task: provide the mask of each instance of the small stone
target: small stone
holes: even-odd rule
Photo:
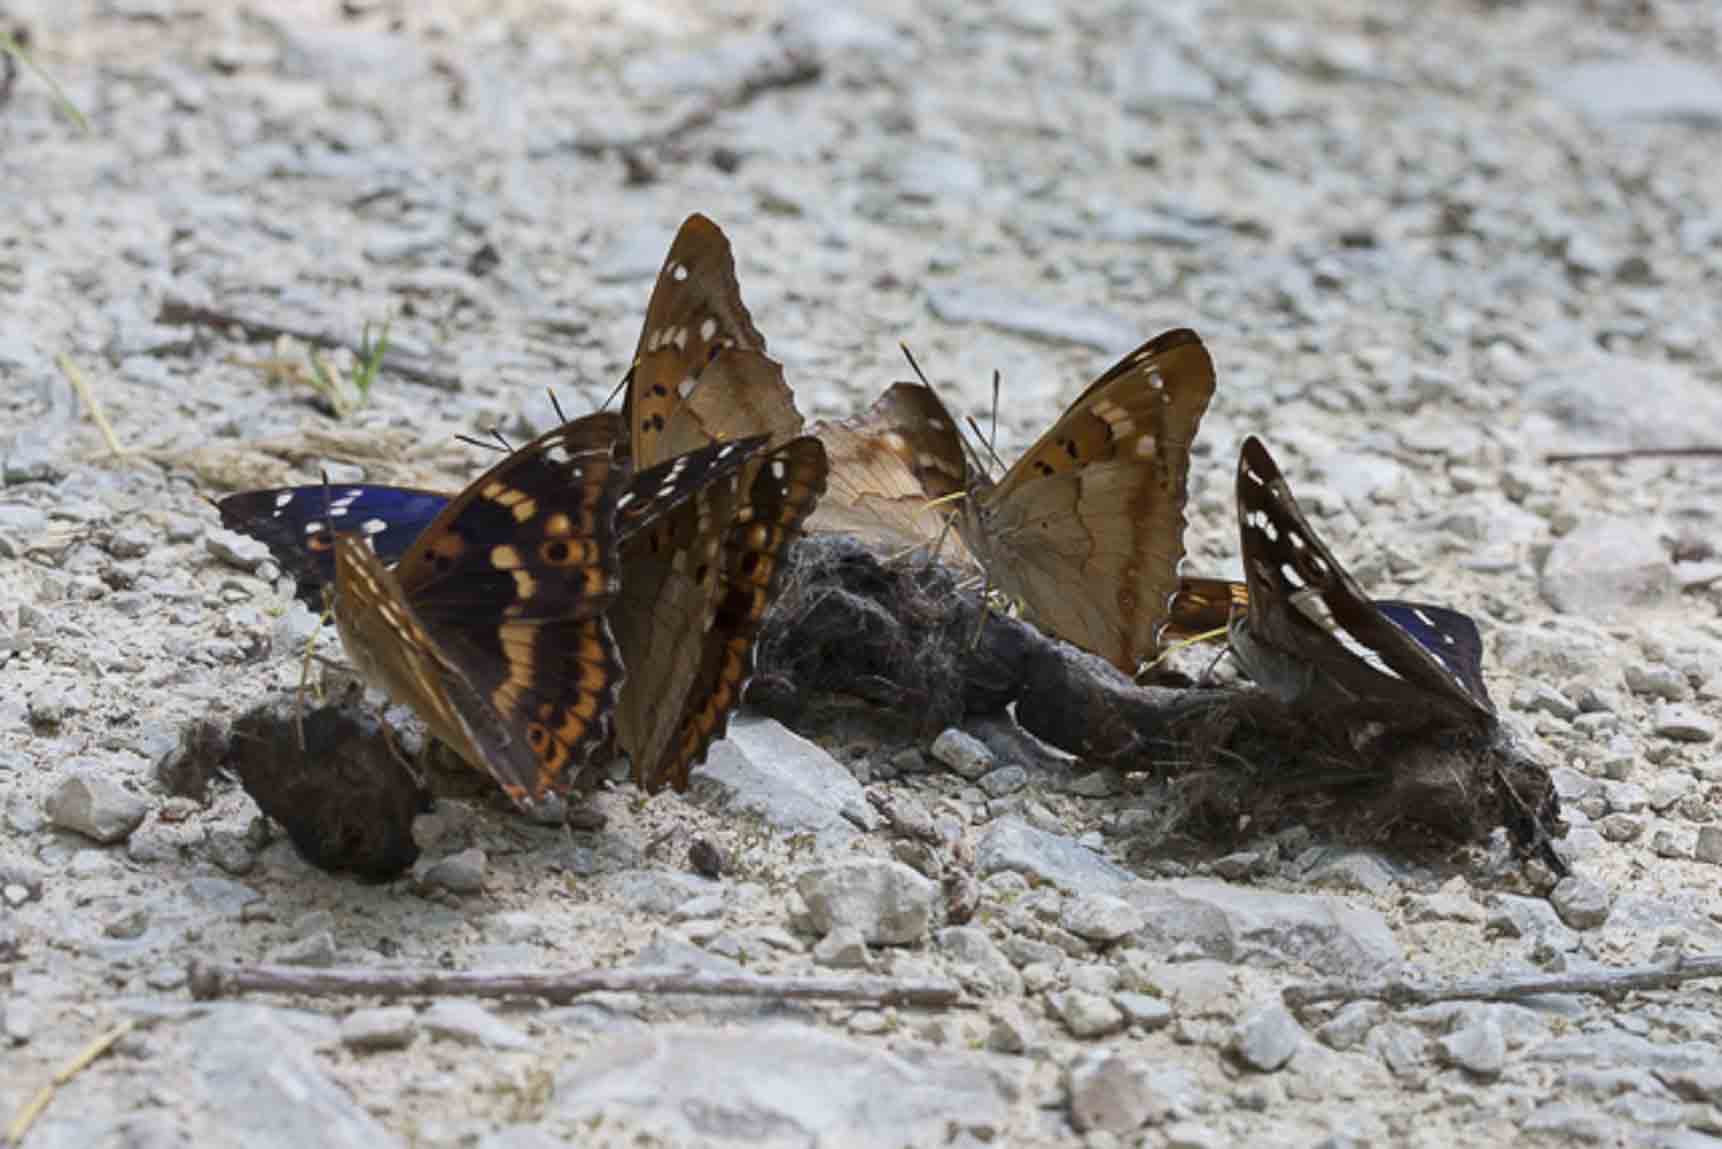
[[[855,928],[869,945],[897,945],[918,943],[928,932],[936,887],[927,878],[899,862],[857,859],[805,870],[796,878],[796,888],[805,902],[815,931],[824,934],[843,925]]]
[[[1239,1023],[1230,1045],[1231,1052],[1244,1065],[1261,1072],[1274,1072],[1284,1067],[1296,1053],[1304,1032],[1294,1016],[1283,1005],[1275,1004],[1256,1009]]]
[[[415,877],[422,888],[441,889],[460,895],[482,893],[487,871],[487,856],[482,849],[470,848],[439,859],[421,859],[415,866]]]
[[[1128,1024],[1151,1032],[1163,1028],[1171,1022],[1173,1014],[1170,1005],[1160,998],[1149,994],[1125,991],[1112,995],[1112,1001],[1123,1013]]]
[[[1670,771],[1659,775],[1650,783],[1647,793],[1647,801],[1651,808],[1659,812],[1668,810],[1697,789],[1699,783],[1692,775],[1682,772]]]
[[[1683,674],[1671,666],[1659,664],[1629,663],[1623,668],[1622,677],[1629,690],[1636,694],[1659,699],[1669,702],[1682,702],[1691,697],[1691,691]]]
[[[529,1039],[516,1028],[496,1018],[475,1002],[459,999],[437,1001],[427,1009],[420,1018],[421,1027],[434,1036],[447,1038],[465,1044],[481,1045],[492,1049],[525,1049],[531,1046]]]
[[[316,932],[280,947],[270,953],[270,961],[281,964],[320,967],[332,965],[336,957],[336,947],[332,934],[327,930]]]
[[[831,968],[848,969],[870,969],[873,963],[864,939],[860,931],[850,926],[840,926],[833,929],[814,946],[813,955],[816,964]]]
[[[1681,704],[1668,704],[1657,707],[1652,719],[1652,730],[1656,735],[1674,741],[1690,743],[1708,743],[1714,740],[1716,730],[1715,723],[1691,705]]]
[[[1070,990],[1053,996],[1051,1002],[1052,1008],[1074,1036],[1080,1039],[1090,1039],[1106,1036],[1122,1029],[1124,1024],[1124,1014],[1107,999],[1096,994],[1075,990]]]
[[[690,866],[698,875],[714,879],[719,878],[730,870],[730,860],[727,852],[720,846],[703,837],[698,837],[690,844],[688,857]]]
[[[1141,1127],[1155,1114],[1155,1099],[1147,1065],[1139,1059],[1097,1049],[1074,1059],[1068,1071],[1068,1088],[1071,1124],[1080,1132],[1130,1133]]]
[[[942,732],[933,743],[929,752],[934,759],[964,778],[978,780],[994,768],[996,760],[991,749],[978,739],[960,729],[950,728]]]
[[[1142,928],[1147,923],[1143,912],[1120,897],[1108,894],[1083,894],[1066,902],[1060,914],[1060,925],[1071,933],[1086,940],[1101,944],[1115,942]]]
[[[1706,825],[1699,828],[1693,856],[1699,861],[1714,864],[1722,864],[1722,826]]]
[[[208,553],[220,561],[246,572],[254,571],[271,557],[268,547],[256,539],[222,528],[212,528],[205,534],[205,546]]]
[[[990,1051],[1009,1054],[1020,1054],[1028,1048],[1032,1041],[1033,1033],[1021,1007],[1013,1002],[1001,1002],[989,1011],[989,1028],[986,1044]]]
[[[355,1010],[342,1020],[339,1031],[340,1041],[347,1047],[360,1052],[403,1049],[411,1044],[417,1033],[415,1013],[410,1007],[398,1006]]]
[[[1609,892],[1601,883],[1575,874],[1561,880],[1550,895],[1550,902],[1563,922],[1574,929],[1582,930],[1596,928],[1606,921],[1612,908]]]
[[[1228,881],[1241,881],[1260,872],[1264,864],[1263,854],[1254,850],[1234,852],[1214,860],[1211,865],[1215,874]]]
[[[1366,1039],[1371,1029],[1388,1017],[1388,1009],[1383,1003],[1371,1001],[1353,1001],[1344,1005],[1315,1032],[1319,1041],[1333,1049],[1341,1052],[1354,1048]]]
[[[1208,1126],[1192,1121],[1179,1121],[1167,1126],[1164,1132],[1165,1139],[1164,1143],[1165,1149],[1220,1149],[1232,1143],[1229,1139]]]
[[[1026,769],[1018,765],[1007,765],[984,774],[979,780],[978,785],[990,797],[999,798],[1020,790],[1027,784],[1028,776]]]
[[[1499,1077],[1504,1067],[1506,1051],[1505,1038],[1500,1026],[1492,1017],[1487,1016],[1441,1038],[1435,1043],[1439,1058],[1448,1064],[1456,1066],[1479,1079],[1491,1081]]]
[[[73,831],[100,843],[109,844],[124,840],[141,824],[150,807],[146,799],[132,793],[114,780],[90,770],[81,770],[64,779],[47,799],[46,812],[52,824],[62,829]]]
[[[1439,892],[1431,895],[1414,895],[1407,899],[1407,916],[1410,921],[1417,922],[1449,921],[1476,924],[1481,924],[1485,917],[1483,909],[1467,895],[1457,893]]]
[[[722,917],[725,907],[725,901],[722,894],[714,893],[694,897],[672,910],[668,918],[673,924]]]

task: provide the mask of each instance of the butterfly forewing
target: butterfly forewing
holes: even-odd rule
[[[377,557],[385,564],[396,562],[449,502],[449,495],[424,490],[371,484],[316,485],[249,491],[227,496],[216,503],[224,526],[265,543],[278,565],[295,579],[297,598],[320,610],[323,588],[335,581],[333,530],[355,532],[364,537]]]
[[[1191,445],[1216,384],[1212,361],[1195,332],[1180,328],[1154,338],[1125,357],[1085,391],[1058,422],[991,488],[973,482],[960,520],[965,539],[999,588],[1022,602],[1030,618],[1054,634],[1101,655],[1129,673],[1155,652],[1179,584],[1178,568],[1183,558],[1184,511]]]
[[[765,355],[765,342],[742,301],[729,242],[714,222],[698,214],[689,217],[678,231],[655,284],[626,386],[623,413],[629,424],[633,456],[640,467],[656,464],[712,440],[767,432],[780,441],[799,432],[801,421],[779,365]]]
[[[1416,705],[1415,718],[1444,716],[1486,723],[1494,714],[1480,675],[1480,648],[1474,623],[1453,611],[1431,614],[1419,604],[1396,604],[1390,613],[1373,602],[1311,528],[1265,445],[1252,436],[1243,444],[1238,465],[1237,492],[1241,547],[1249,591],[1240,652],[1258,651],[1274,668],[1262,668],[1263,676],[1286,680],[1288,668],[1296,668],[1312,688],[1330,691],[1352,700]],[[1451,622],[1452,661],[1425,641],[1418,628],[1437,635],[1447,615],[1463,619],[1467,627]],[[1411,609],[1401,622],[1392,617],[1403,605]]]

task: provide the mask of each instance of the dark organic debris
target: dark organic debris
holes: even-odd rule
[[[234,722],[223,759],[264,813],[282,825],[300,853],[312,864],[329,871],[350,871],[368,879],[389,880],[410,868],[419,854],[411,832],[415,816],[428,808],[430,797],[398,756],[377,718],[356,700],[310,710],[303,714],[304,750],[300,743],[293,700],[253,708]]]
[[[802,540],[792,554],[785,589],[764,626],[749,704],[790,722],[810,711],[821,695],[848,694],[921,719],[924,732],[1015,706],[1014,717],[1023,730],[1094,765],[1150,773],[1169,782],[1170,799],[1162,831],[1222,840],[1248,825],[1252,834],[1292,819],[1322,823],[1345,835],[1378,838],[1414,826],[1445,841],[1477,841],[1504,824],[1521,850],[1561,873],[1565,868],[1549,841],[1558,834],[1558,804],[1547,769],[1525,756],[1503,730],[1444,734],[1395,730],[1389,722],[1365,726],[1318,723],[1254,689],[1172,689],[1138,686],[1101,659],[991,612],[976,627],[982,600],[955,572],[920,557],[889,561],[847,536],[821,535]]]

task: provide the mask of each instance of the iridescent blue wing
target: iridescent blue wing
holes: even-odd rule
[[[1375,605],[1382,614],[1412,637],[1416,642],[1437,659],[1475,699],[1492,707],[1482,672],[1483,643],[1476,622],[1464,613],[1434,604],[1393,600],[1375,600]]]
[[[251,491],[231,495],[217,502],[223,526],[263,542],[283,571],[294,576],[298,598],[320,611],[323,587],[334,581],[333,537],[329,527],[362,534],[385,565],[396,563],[451,500],[449,495],[421,489],[361,484],[316,485]]]

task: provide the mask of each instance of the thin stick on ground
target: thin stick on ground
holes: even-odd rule
[[[1722,977],[1722,955],[1700,955],[1664,965],[1543,975],[1494,975],[1434,983],[1422,983],[1394,980],[1365,983],[1334,982],[1289,986],[1282,991],[1282,999],[1290,1009],[1318,1003],[1376,999],[1395,1007],[1424,1005],[1452,1001],[1512,1001],[1552,994],[1588,994],[1611,997],[1629,992],[1675,988],[1689,981]]]
[[[101,1035],[65,1064],[20,1112],[6,1131],[6,1145],[11,1149],[20,1145],[34,1124],[51,1103],[57,1091],[111,1049],[114,1044],[136,1027],[136,1021],[128,1019]]]
[[[1546,454],[1544,460],[1548,464],[1599,461],[1626,461],[1683,458],[1705,458],[1722,456],[1722,446],[1692,446],[1686,447],[1650,448],[1566,452]]]
[[[369,350],[364,340],[349,338],[331,332],[300,326],[256,313],[207,306],[169,295],[163,300],[156,319],[162,324],[183,326],[238,327],[252,340],[271,341],[286,336],[305,344],[330,349],[346,348],[363,363]],[[381,369],[447,391],[459,391],[462,385],[458,375],[443,370],[421,357],[390,347],[382,352]]]
[[[596,992],[623,992],[662,995],[678,994],[830,1000],[877,1006],[949,1007],[965,1005],[961,986],[943,979],[897,979],[873,976],[788,976],[714,972],[685,968],[651,968],[540,973],[469,971],[312,968],[278,965],[216,967],[193,961],[188,970],[188,986],[195,999],[208,1000],[256,992],[325,996],[420,997],[537,997],[559,1004]]]
[[[110,452],[116,459],[125,459],[129,453],[120,443],[101,406],[79,370],[69,357],[63,353],[57,357],[57,364],[69,381],[101,433]]]

